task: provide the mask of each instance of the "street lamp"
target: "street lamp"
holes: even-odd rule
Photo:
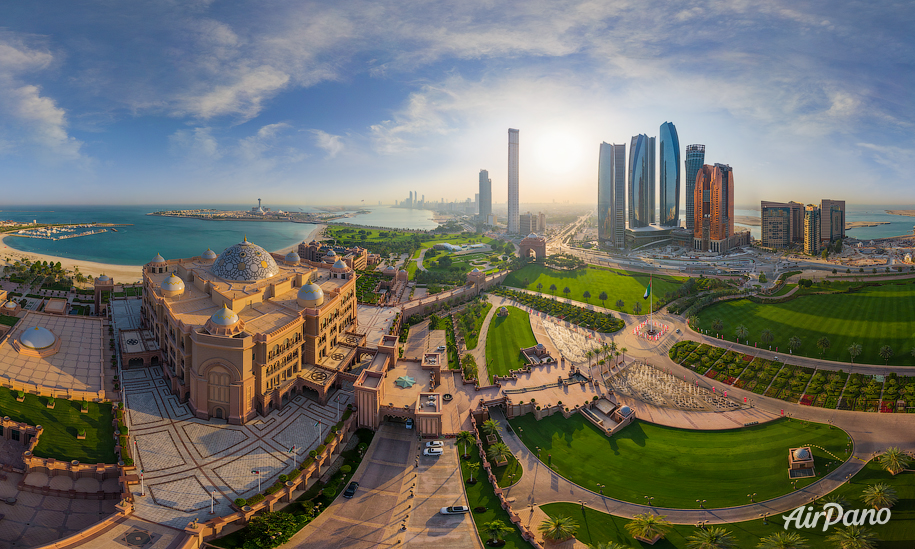
[[[704,509],[704,503],[708,502],[707,501],[706,499],[698,499],[695,501],[699,504],[700,508]]]
[[[647,504],[650,506],[652,505],[652,501],[654,498],[653,496],[649,496],[647,495],[643,497],[647,500]]]
[[[603,490],[605,486],[604,484],[598,483],[597,482],[597,487],[598,485],[600,495],[603,495]]]
[[[750,494],[747,495],[748,498],[750,498],[750,502],[753,503],[755,503],[754,498],[756,495],[755,491],[754,493]]]

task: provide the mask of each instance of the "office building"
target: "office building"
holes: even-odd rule
[[[788,203],[761,201],[761,245],[766,248],[782,249],[789,248],[793,241],[794,227],[793,205]]]
[[[515,129],[508,129],[508,136],[509,140],[508,147],[508,201],[507,208],[508,212],[507,229],[509,234],[520,234],[519,219],[520,213],[519,206],[519,130]]]
[[[629,159],[629,200],[629,227],[633,229],[645,227],[654,222],[655,166],[655,138],[640,134],[632,138]]]
[[[687,230],[693,230],[694,226],[694,192],[697,172],[701,169],[704,164],[705,154],[705,146],[700,144],[693,144],[686,147],[685,172],[686,224]]]
[[[820,253],[821,223],[821,213],[820,208],[812,204],[808,204],[805,208],[804,227],[804,253],[811,255],[817,255]]]
[[[845,238],[845,200],[839,200],[823,199],[821,202],[821,222],[820,237],[821,241],[831,242]]]
[[[600,148],[598,182],[598,239],[601,244],[610,246],[620,249],[624,248],[624,236],[626,224],[625,211],[626,161],[625,144],[615,144],[601,143]]]
[[[660,126],[660,152],[659,156],[660,166],[660,225],[666,227],[679,227],[680,166],[680,154],[678,134],[674,123],[666,122]]]
[[[724,253],[736,246],[749,244],[749,232],[734,233],[734,181],[732,167],[717,163],[713,166],[703,165],[697,173],[694,192],[694,250]]]
[[[479,202],[478,211],[480,218],[485,224],[492,212],[492,183],[487,170],[481,168],[479,175]]]
[[[542,234],[545,229],[545,214],[542,212],[535,214],[528,212],[519,216],[519,227],[520,233],[524,235],[537,234]]]

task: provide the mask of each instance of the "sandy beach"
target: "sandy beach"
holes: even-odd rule
[[[81,273],[95,277],[104,274],[114,279],[115,283],[130,283],[142,281],[142,266],[107,264],[20,251],[9,246],[6,241],[7,238],[19,238],[7,235],[0,235],[0,266],[11,264],[18,260],[28,259],[34,261],[60,262],[63,268],[72,271],[78,266]],[[309,241],[316,237],[326,225],[315,225],[314,229],[304,240]],[[286,253],[297,248],[297,243],[279,250],[273,250],[274,253]]]

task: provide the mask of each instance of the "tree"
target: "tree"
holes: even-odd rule
[[[570,288],[566,286],[565,288],[564,286],[563,292],[567,298],[569,293],[571,292]]]
[[[793,336],[789,339],[788,346],[792,353],[796,352],[800,348],[802,341],[799,337]]]
[[[557,287],[555,284],[551,284],[549,288],[550,292],[555,293],[557,289]]]
[[[828,258],[829,252],[828,248],[822,251],[822,259],[824,259],[824,260]]]
[[[549,517],[541,522],[538,526],[538,532],[542,535],[545,540],[556,541],[560,541],[570,539],[575,536],[579,525],[570,517],[560,515],[555,517]]]
[[[696,531],[688,539],[687,548],[692,549],[731,549],[736,547],[736,541],[730,532],[720,527],[712,527],[710,528],[701,528]]]
[[[538,282],[537,286],[536,286],[539,293],[542,289],[543,287],[543,284],[539,282]]]
[[[853,363],[855,358],[860,355],[862,351],[862,347],[860,344],[853,342],[847,349],[851,357],[851,362]]]
[[[836,549],[875,549],[878,539],[874,533],[866,528],[855,526],[850,526],[843,529],[838,529],[826,540],[832,543]]]
[[[590,299],[591,295],[589,291],[588,292],[587,290],[583,292],[583,296],[586,301]]]
[[[497,462],[507,461],[509,457],[513,455],[509,447],[504,443],[500,442],[490,446],[487,452],[487,455],[490,460]]]
[[[831,344],[830,340],[825,336],[817,339],[816,345],[821,351],[821,356],[828,350]]]
[[[585,354],[589,362],[589,369],[591,365],[591,361],[595,354],[595,351],[589,349]]]
[[[286,512],[269,512],[253,517],[248,524],[244,545],[244,549],[267,549],[276,547],[285,543],[304,525],[303,519]]]
[[[640,303],[636,301],[634,305],[633,306],[633,311],[635,314],[639,314],[641,312],[642,308]]]
[[[749,331],[746,326],[741,324],[736,328],[735,332],[738,339],[748,340],[749,335]]]
[[[888,364],[888,360],[893,357],[894,353],[893,349],[888,345],[883,345],[878,351],[879,356],[885,360],[885,364]]]
[[[694,315],[692,315],[687,318],[687,322],[689,326],[694,327],[697,325],[698,321],[698,317]]]
[[[761,341],[765,344],[769,344],[773,341],[774,337],[773,333],[770,329],[766,328],[761,331]]]
[[[485,435],[496,435],[500,426],[500,421],[489,419],[484,421],[481,427]]]
[[[452,266],[453,261],[451,257],[449,256],[444,256],[438,260],[438,265],[443,268],[448,268]]]
[[[723,326],[723,322],[720,318],[716,318],[712,324],[712,326],[713,330],[719,333],[723,330],[724,324]]]
[[[908,466],[910,462],[910,458],[898,447],[889,447],[880,455],[878,459],[883,469],[895,476],[905,470]]]
[[[795,532],[780,531],[766,537],[762,538],[759,544],[756,545],[757,549],[806,549],[809,547],[804,539],[799,534]]]
[[[475,474],[478,472],[481,466],[479,462],[475,462],[468,464],[468,470],[470,474],[470,482],[473,483]]]
[[[490,537],[490,541],[500,542],[503,537],[513,532],[514,528],[508,526],[501,520],[494,520],[483,524],[483,531]]]
[[[634,537],[649,540],[653,539],[658,536],[662,538],[669,532],[672,527],[671,523],[666,520],[666,515],[657,515],[649,513],[642,513],[634,516],[630,522],[625,525],[627,532]]]
[[[862,499],[864,503],[877,509],[888,508],[892,507],[898,500],[895,490],[885,483],[878,483],[876,484],[867,486],[862,493]]]
[[[619,298],[616,302],[616,304],[617,310],[621,310],[620,311],[624,308],[625,304],[624,300],[620,299]],[[915,354],[912,355],[915,356]]]
[[[605,306],[605,302],[608,298],[608,296],[606,292],[603,291],[599,294],[598,299],[602,302],[602,306]]]
[[[818,500],[821,510],[827,503],[835,503],[843,507],[843,509],[849,507],[849,503],[847,499],[843,496],[835,493],[832,493]]]
[[[462,445],[463,452],[462,453],[463,456],[468,456],[467,448],[468,446],[476,443],[476,439],[472,432],[468,431],[461,431],[456,438],[456,442]]]

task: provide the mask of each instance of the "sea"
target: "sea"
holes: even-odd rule
[[[846,222],[888,222],[888,224],[871,227],[864,227],[847,230],[846,235],[853,238],[864,240],[884,238],[893,236],[912,235],[915,224],[915,217],[895,215],[886,213],[886,210],[915,210],[915,206],[909,205],[872,205],[864,206],[846,205]],[[747,216],[760,217],[761,213],[759,209],[735,209],[735,216]],[[736,224],[741,227],[749,229],[754,238],[761,239],[761,227]]]
[[[147,205],[143,206],[0,206],[0,220],[57,224],[103,223],[124,224],[115,231],[54,241],[34,238],[9,237],[4,240],[4,246],[21,251],[109,264],[142,265],[148,262],[158,253],[167,259],[198,256],[209,248],[218,253],[245,238],[269,251],[281,250],[295,245],[308,237],[315,228],[314,224],[286,222],[220,221],[146,215],[154,211],[195,209],[246,210],[251,205],[206,205],[166,206]],[[362,208],[370,213],[356,214],[343,220],[350,223],[390,228],[421,229],[435,229],[439,224],[432,220],[432,211],[401,209],[382,206]],[[281,210],[313,212],[319,209],[303,206],[282,206]]]

